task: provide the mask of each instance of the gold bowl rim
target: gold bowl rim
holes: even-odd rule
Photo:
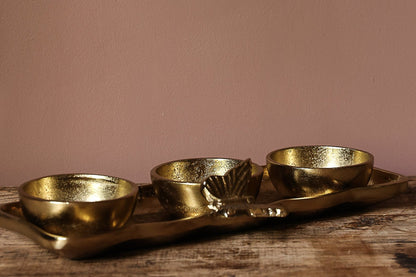
[[[114,176],[97,174],[89,173],[69,173],[65,174],[48,175],[30,180],[25,182],[18,187],[18,193],[21,199],[23,197],[28,199],[45,202],[54,203],[62,203],[85,204],[92,203],[90,204],[109,202],[113,201],[132,197],[136,198],[138,193],[138,185],[134,182],[130,181],[126,179]],[[43,198],[31,195],[24,190],[25,186],[32,182],[47,178],[58,178],[61,177],[85,177],[98,180],[121,180],[131,185],[131,189],[129,193],[119,197],[108,199],[99,200],[93,201],[78,201],[54,200],[50,200]],[[117,183],[114,184],[118,185]]]
[[[372,164],[374,163],[374,155],[369,152],[362,150],[354,148],[342,146],[330,145],[301,145],[297,146],[292,146],[275,150],[267,154],[266,159],[267,164],[269,164],[281,166],[290,168],[303,169],[338,169],[355,167]],[[364,153],[369,157],[366,161],[349,165],[338,166],[328,167],[312,167],[298,166],[281,163],[280,163],[275,160],[271,158],[272,155],[280,151],[285,151],[285,150],[301,148],[305,148],[308,147],[320,147],[331,148],[346,149],[351,150],[355,152],[360,152]]]
[[[174,160],[162,163],[153,167],[150,174],[152,178],[154,177],[158,179],[158,180],[179,184],[195,185],[199,185],[202,183],[200,182],[178,181],[163,176],[156,172],[159,168],[168,164],[179,162],[193,161],[204,160],[226,160],[243,161],[245,160],[235,158],[213,157],[200,157],[198,158],[189,158]],[[250,176],[257,176],[261,174],[263,174],[264,168],[260,165],[256,163],[252,162],[250,163],[255,166],[256,170],[253,172],[252,170],[252,175]]]

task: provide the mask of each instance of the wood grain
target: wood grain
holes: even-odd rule
[[[212,235],[204,238],[195,237],[168,245],[142,249],[122,246],[94,259],[75,261],[60,257],[40,247],[22,235],[0,228],[0,276],[43,276],[47,275],[60,276],[165,276],[274,276],[278,275],[303,276],[409,276],[416,274],[416,189],[412,188],[410,192],[379,204],[363,208],[339,207],[317,215],[300,218],[294,218],[237,233]],[[16,188],[0,188],[0,204],[18,200]]]

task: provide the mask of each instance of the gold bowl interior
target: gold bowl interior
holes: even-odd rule
[[[29,197],[37,198],[40,200],[68,202],[93,202],[111,200],[125,196],[131,193],[132,187],[129,182],[115,178],[95,175],[63,175],[57,176],[47,177],[32,181],[25,184],[22,189],[22,193],[26,194]]]
[[[157,166],[152,169],[151,174],[152,183],[158,196],[160,202],[169,212],[177,216],[182,217],[197,216],[205,214],[210,211],[207,207],[208,203],[201,193],[200,186],[203,181],[210,176],[219,175],[224,175],[231,169],[238,165],[242,161],[237,159],[219,158],[198,158],[194,159],[187,159],[168,162]],[[251,196],[255,198],[259,191],[263,172],[263,168],[256,164],[252,163],[252,171],[247,193]]]
[[[372,155],[363,151],[345,147],[325,146],[304,146],[300,147],[296,147],[279,150],[271,153],[268,158],[268,161],[283,165],[304,168],[328,168],[347,167],[367,163],[373,159]]]
[[[373,155],[364,151],[345,147],[312,145],[314,146],[301,146],[282,149],[274,151],[267,155],[266,161],[271,181],[276,188],[285,198],[292,197],[309,197],[343,190],[354,187],[365,186],[368,182],[370,178],[373,166]]]
[[[223,175],[229,170],[239,164],[240,160],[230,159],[203,159],[197,159],[181,160],[167,163],[160,166],[156,168],[155,173],[161,177],[174,182],[196,183],[201,184],[207,177],[215,175]]]
[[[32,222],[42,228],[52,233],[64,235],[76,235],[88,233],[98,233],[118,228],[124,225],[132,214],[135,205],[137,192],[137,185],[126,180],[115,177],[99,175],[83,174],[65,174],[45,177],[27,182],[19,187],[19,193],[22,206],[25,217]]]

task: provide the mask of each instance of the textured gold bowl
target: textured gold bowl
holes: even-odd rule
[[[187,159],[168,162],[157,166],[152,169],[151,174],[152,183],[158,196],[160,203],[171,213],[180,217],[190,217],[203,215],[209,213],[208,203],[201,192],[201,184],[207,177],[215,175],[223,175],[239,164],[242,160],[223,158],[197,158],[195,159]],[[256,198],[259,191],[264,168],[256,164],[252,163],[251,176],[248,186],[247,193],[251,197]]]
[[[56,234],[70,236],[75,236],[89,234],[95,234],[122,227],[128,220],[134,210],[138,188],[135,184],[126,180],[115,177],[86,174],[65,174],[45,177],[27,182],[23,184],[19,187],[19,195],[24,215],[28,220],[47,231]]]
[[[293,147],[277,150],[270,153],[266,157],[268,173],[272,182],[275,187],[284,198],[301,197],[311,197],[344,190],[355,187],[366,186],[370,178],[372,172],[374,159],[372,154],[359,150],[345,147],[313,145],[311,146],[303,146]]]

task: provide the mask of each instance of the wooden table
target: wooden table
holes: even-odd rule
[[[153,276],[291,276],[404,276],[416,274],[416,188],[412,185],[410,192],[373,206],[357,209],[336,208],[315,216],[285,220],[279,224],[271,224],[239,233],[215,234],[203,240],[195,239],[157,247],[141,249],[120,249],[116,252],[92,259],[75,261],[60,257],[42,248],[22,235],[0,228],[0,276],[41,276],[45,275],[62,276],[135,276],[140,275]],[[18,201],[16,188],[0,188],[0,203]]]

